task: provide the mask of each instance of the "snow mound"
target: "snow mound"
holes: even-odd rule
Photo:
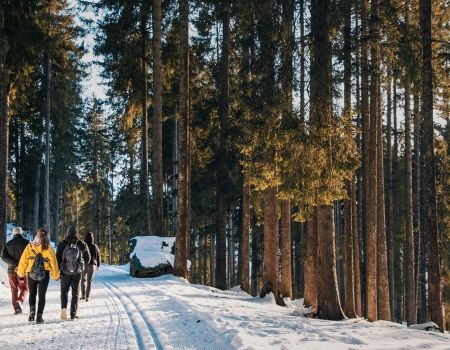
[[[432,322],[425,322],[427,323],[418,324],[414,324],[409,326],[408,328],[417,330],[428,331],[438,332],[440,331],[438,326],[436,323]]]
[[[139,260],[142,266],[150,268],[156,267],[162,264],[169,264],[173,267],[175,258],[174,253],[175,237],[144,236],[138,236],[130,239],[131,248],[130,259],[132,259],[135,255]]]

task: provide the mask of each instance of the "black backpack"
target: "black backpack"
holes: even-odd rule
[[[32,245],[30,242],[30,246],[32,251],[35,256],[34,257],[30,257],[30,259],[34,259],[34,263],[29,273],[29,277],[33,279],[33,280],[40,281],[44,279],[46,274],[46,272],[44,268],[44,262],[48,262],[48,259],[43,257],[41,253],[37,253],[32,247]]]
[[[77,243],[69,244],[64,248],[62,258],[62,272],[67,275],[75,275],[80,274],[83,270],[83,266],[82,253]]]

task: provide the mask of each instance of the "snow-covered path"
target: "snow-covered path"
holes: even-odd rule
[[[80,301],[79,321],[60,321],[59,316],[59,286],[57,282],[50,282],[43,325],[29,324],[27,320],[28,304],[24,305],[24,315],[14,317],[9,301],[9,291],[6,285],[0,285],[0,349],[185,349],[384,349],[450,349],[450,335],[409,330],[396,324],[385,322],[370,323],[363,321],[350,320],[335,322],[307,319],[292,315],[293,309],[277,307],[268,299],[253,298],[241,292],[222,292],[210,287],[190,285],[181,279],[169,275],[155,279],[134,279],[128,276],[125,268],[105,266],[96,277],[90,302]]]

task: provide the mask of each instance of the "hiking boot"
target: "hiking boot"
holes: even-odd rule
[[[37,314],[36,321],[37,324],[41,324],[45,322],[44,321],[42,317],[42,314]]]
[[[89,300],[89,298],[88,298],[85,299],[87,303]]]
[[[85,298],[86,297],[82,296],[81,295],[80,300],[84,300]]]
[[[22,314],[22,309],[19,302],[17,300],[14,305],[15,314]]]
[[[61,319],[63,320],[67,320],[67,310],[66,308],[62,308],[61,311]]]
[[[74,321],[78,319],[78,316],[76,315],[71,315],[71,320]]]
[[[35,319],[35,311],[34,309],[30,309],[29,320],[28,318],[29,322],[33,322]]]

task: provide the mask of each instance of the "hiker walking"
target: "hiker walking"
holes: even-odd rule
[[[84,269],[82,274],[81,293],[82,294],[81,299],[88,301],[90,296],[91,287],[95,272],[99,269],[101,263],[101,259],[100,252],[98,246],[94,242],[94,236],[92,232],[88,232],[85,237],[84,243],[85,242],[89,250],[91,258],[90,262],[84,266]]]
[[[36,319],[36,323],[44,323],[42,316],[44,311],[46,300],[46,294],[50,276],[55,280],[59,280],[59,271],[54,250],[50,244],[47,230],[42,228],[38,230],[36,235],[32,242],[27,245],[20,259],[16,274],[19,276],[19,280],[24,281],[28,273],[29,297],[29,302],[30,308],[29,321],[32,322]],[[36,315],[36,298],[37,294],[39,298],[37,311]]]
[[[84,266],[90,262],[90,254],[89,250],[84,242],[80,240],[76,227],[71,226],[67,232],[65,239],[61,241],[58,245],[56,254],[61,273],[61,319],[66,320],[67,318],[67,309],[69,288],[72,293],[70,312],[70,317],[72,321],[78,318],[77,313],[80,285],[81,283],[81,276]]]
[[[9,266],[7,271],[12,297],[12,303],[15,314],[21,314],[22,312],[21,304],[23,304],[28,292],[28,284],[26,276],[22,281],[17,275],[17,267],[23,252],[29,242],[22,236],[22,227],[14,227],[12,232],[14,237],[3,246],[1,253],[1,259]]]

